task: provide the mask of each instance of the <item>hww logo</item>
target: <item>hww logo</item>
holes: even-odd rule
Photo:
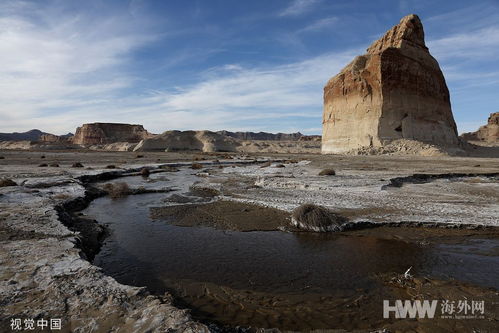
[[[425,318],[426,315],[429,318],[434,318],[435,313],[438,301],[434,300],[430,303],[427,299],[422,302],[419,300],[412,301],[408,300],[405,300],[404,303],[400,300],[396,300],[394,305],[392,306],[388,300],[383,300],[383,318],[390,318],[390,312],[394,312],[396,318],[406,318],[408,314],[409,318]]]

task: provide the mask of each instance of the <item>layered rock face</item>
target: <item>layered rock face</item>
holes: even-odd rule
[[[210,131],[168,131],[158,135],[141,141],[134,149],[134,151],[165,151],[169,152],[174,151],[191,151],[214,152],[234,152],[239,144],[235,139]]]
[[[367,53],[357,57],[337,75],[328,81],[324,89],[324,99],[322,149],[322,153],[340,153],[363,147],[380,147],[398,139],[409,139],[447,146],[457,145],[459,141],[455,122],[451,110],[449,92],[443,75],[437,62],[431,55],[425,45],[423,27],[419,18],[415,15],[409,15],[401,19],[400,23],[392,28],[380,39],[376,41],[367,49]]]
[[[85,124],[77,128],[76,132],[72,140],[74,144],[84,145],[105,144],[117,142],[138,142],[152,136],[149,132],[146,131],[142,125],[137,125],[114,123],[92,123],[88,124]]]
[[[488,119],[487,125],[481,126],[476,132],[466,133],[462,134],[462,138],[468,141],[482,141],[488,143],[499,143],[499,112],[494,112],[496,113],[491,113]]]

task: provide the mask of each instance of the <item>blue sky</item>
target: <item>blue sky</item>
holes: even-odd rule
[[[443,1],[415,0],[383,1],[359,0],[337,1],[317,0],[233,1],[229,0],[169,1],[136,0],[126,1],[0,1],[0,132],[21,131],[37,128],[57,134],[73,132],[78,125],[87,122],[121,122],[142,124],[149,130],[156,133],[172,129],[196,129],[320,133],[322,109],[322,90],[325,83],[405,15],[415,12],[422,19],[430,52],[440,63],[450,89],[453,111],[460,132],[475,130],[486,122],[489,113],[499,111],[499,1]]]

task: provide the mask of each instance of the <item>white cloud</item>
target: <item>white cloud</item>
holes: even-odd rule
[[[338,21],[338,18],[333,16],[333,17],[322,18],[303,28],[298,31],[299,33],[306,32],[316,32],[324,30],[330,28],[335,25]]]
[[[2,103],[0,107],[0,127],[3,131],[25,128],[22,124],[36,118],[35,128],[44,123],[43,119],[51,119],[57,123],[73,110],[110,99],[115,92],[130,85],[134,79],[121,73],[119,68],[126,63],[130,52],[143,44],[151,41],[151,37],[134,33],[134,23],[120,16],[94,18],[77,15],[65,15],[56,8],[39,6],[34,3],[6,3],[0,9],[0,99]],[[49,127],[56,129],[68,128],[62,125]],[[63,113],[57,109],[66,108]]]
[[[491,27],[468,32],[459,33],[444,37],[439,39],[431,40],[427,43],[431,52],[439,59],[447,59],[451,58],[456,59],[460,59],[465,58],[475,60],[495,58],[499,58],[499,25]]]
[[[294,0],[291,4],[278,14],[280,15],[278,16],[298,16],[303,14],[312,10],[315,5],[320,1],[318,0]]]

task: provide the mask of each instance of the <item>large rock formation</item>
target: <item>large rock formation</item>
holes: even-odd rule
[[[165,151],[169,152],[174,151],[191,151],[214,152],[234,152],[239,144],[235,139],[210,131],[167,131],[163,133],[147,139],[142,140],[134,149],[134,151]]]
[[[482,141],[486,143],[493,143],[491,144],[499,143],[499,112],[494,112],[496,113],[491,113],[488,119],[487,125],[482,126],[475,132],[465,133],[460,136],[467,141]]]
[[[146,131],[142,125],[136,125],[116,123],[89,123],[77,128],[73,141],[74,144],[84,145],[105,144],[117,142],[138,142],[153,135]]]
[[[437,62],[431,55],[425,45],[423,27],[417,15],[408,15],[368,48],[366,54],[357,57],[337,75],[328,81],[324,89],[324,102],[322,148],[322,153],[340,153],[363,147],[380,147],[398,139],[408,139],[448,146],[455,145],[459,142],[450,104],[449,92],[443,75]]]

